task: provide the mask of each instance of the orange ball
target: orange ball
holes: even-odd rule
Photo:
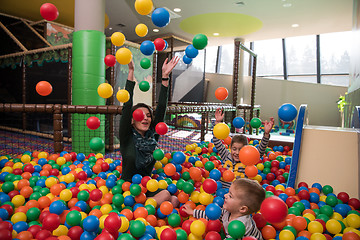
[[[306,229],[307,226],[307,222],[305,218],[301,216],[295,216],[292,221],[292,225],[298,232]]]
[[[49,82],[45,81],[41,81],[37,83],[36,87],[36,91],[39,95],[44,96],[49,96],[47,95],[51,94],[52,90],[53,90],[52,86]]]
[[[360,240],[360,236],[357,234],[353,232],[349,231],[349,232],[344,233],[342,237],[343,240]]]
[[[130,191],[130,187],[131,183],[129,182],[124,182],[122,185],[122,189],[125,193],[125,191]]]
[[[30,209],[31,208],[33,207],[40,208],[40,206],[38,202],[39,201],[33,200],[29,200],[26,204],[25,206]]]
[[[133,219],[133,212],[131,210],[127,209],[124,209],[119,213],[122,214],[130,221]]]
[[[50,198],[46,196],[43,196],[39,198],[38,201],[40,208],[44,209],[45,208],[50,206],[51,202]]]
[[[267,226],[264,226],[261,230],[262,235],[265,240],[271,239],[275,239],[276,237],[276,231],[274,227],[270,225],[265,225]]]
[[[27,186],[30,186],[30,182],[26,179],[23,179],[19,180],[19,181],[17,185],[17,187],[20,191],[23,187]]]
[[[165,165],[163,169],[164,169],[164,173],[168,176],[171,176],[175,174],[176,172],[176,167],[173,163],[169,163]]]
[[[161,203],[160,208],[161,213],[165,214],[163,215],[168,215],[173,211],[173,207],[172,203],[168,201],[163,201],[165,202]]]
[[[291,188],[292,187],[287,187],[285,190],[285,194],[287,194],[289,196],[294,196],[295,194],[295,189]]]
[[[99,218],[103,215],[101,211],[98,209],[94,209],[90,211],[89,214],[90,215],[91,215],[95,216]]]
[[[141,218],[145,218],[145,220],[148,215],[148,212],[146,208],[144,207],[138,207],[134,212],[134,217],[135,219],[141,217]]]
[[[54,184],[52,187],[51,185],[50,192],[55,196],[59,195],[62,190],[66,188],[64,184]]]
[[[234,172],[230,170],[225,170],[223,173],[222,178],[223,176],[224,181],[228,182],[232,182],[234,180],[235,176]]]
[[[157,223],[157,226],[160,227],[161,227],[166,225],[166,221],[162,219],[159,219]]]
[[[216,89],[215,93],[215,97],[219,100],[221,100],[221,101],[226,99],[228,96],[228,91],[227,89],[223,87],[220,87]]]
[[[258,163],[260,158],[260,154],[259,152],[254,146],[250,145],[245,145],[247,146],[243,146],[239,152],[239,160],[245,165],[254,165]]]
[[[256,166],[254,165],[248,165],[250,166],[246,166],[245,169],[245,173],[249,178],[253,178],[254,177],[258,174],[258,170]]]
[[[189,199],[189,195],[182,191],[177,195],[179,196],[177,196],[180,203],[186,203]]]
[[[17,239],[22,240],[29,240],[33,239],[33,236],[31,232],[27,231],[23,231],[19,233],[16,237]]]
[[[232,144],[231,143],[232,139],[229,135],[228,137],[224,139],[224,143],[228,145]]]
[[[26,198],[29,198],[32,193],[33,193],[33,189],[29,186],[25,186],[20,190],[20,194]]]
[[[146,202],[146,194],[143,192],[142,192],[137,196],[135,196],[135,201],[138,203],[142,203],[142,204]]]
[[[146,218],[146,220],[151,226],[156,227],[157,225],[157,219],[155,215],[148,215]]]
[[[200,169],[196,167],[192,167],[189,169],[190,177],[195,181],[201,181],[202,177],[202,174]]]
[[[302,236],[308,238],[309,240],[312,234],[308,231],[304,230],[302,231],[300,231],[297,236],[298,237]]]

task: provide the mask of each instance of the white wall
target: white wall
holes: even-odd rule
[[[340,114],[337,108],[337,101],[340,95],[344,95],[347,90],[347,87],[342,87],[318,84],[306,83],[290,81],[257,78],[256,85],[255,105],[261,105],[261,119],[267,119],[272,116],[277,120],[277,109],[284,103],[293,103],[297,108],[302,104],[308,104],[308,111],[309,125],[330,126],[340,127],[341,123]],[[215,89],[220,86],[225,86],[231,93],[232,89],[232,75],[213,74],[207,73],[205,78],[209,79],[209,85],[207,98],[207,102],[221,102],[215,98],[214,93]],[[251,81],[250,77],[245,77],[244,82],[244,93],[240,88],[238,97],[239,104],[242,96],[245,104],[250,104],[250,99]],[[230,103],[232,102],[232,94],[231,94],[225,102]]]

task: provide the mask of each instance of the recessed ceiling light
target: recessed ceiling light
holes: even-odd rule
[[[181,9],[179,8],[174,8],[174,10],[173,8],[174,12],[181,12]]]
[[[291,27],[295,28],[299,27],[299,24],[292,24]]]
[[[283,4],[283,7],[291,7],[293,5],[290,3],[287,3]]]
[[[219,33],[213,33],[214,36],[219,36]]]
[[[112,27],[109,27],[109,30],[112,30]]]
[[[153,32],[159,32],[159,29],[153,29]]]

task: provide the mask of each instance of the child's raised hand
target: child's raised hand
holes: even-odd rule
[[[184,204],[183,207],[183,209],[182,210],[189,215],[193,215],[194,210],[188,205]]]
[[[221,108],[217,108],[219,109],[216,109],[215,114],[215,118],[216,122],[215,122],[216,124],[222,122],[224,117],[224,112]]]
[[[168,62],[168,58],[167,57],[163,64],[162,69],[162,78],[168,78],[169,76],[169,75],[178,62],[179,62],[180,58],[176,56],[174,57]]]
[[[129,72],[130,71],[134,71],[134,63],[132,59],[128,65]]]
[[[272,117],[271,116],[270,121],[265,120],[265,122],[263,122],[264,126],[264,135],[269,136],[270,133],[272,128],[273,128],[274,122],[274,118]]]

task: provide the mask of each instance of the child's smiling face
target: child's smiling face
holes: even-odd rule
[[[231,155],[233,160],[237,162],[241,161],[239,159],[239,153],[240,149],[244,146],[243,144],[238,142],[234,142],[231,146]]]

